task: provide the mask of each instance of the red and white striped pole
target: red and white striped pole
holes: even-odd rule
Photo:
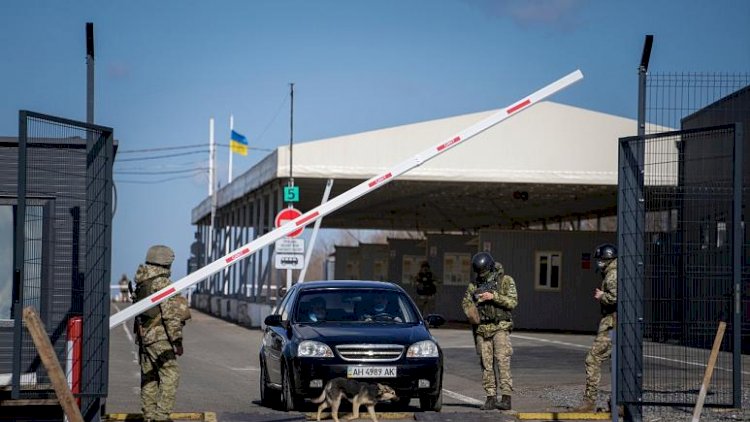
[[[575,71],[465,129],[458,133],[427,149],[384,172],[354,187],[331,200],[286,223],[280,227],[263,235],[175,282],[171,285],[126,308],[110,317],[110,329],[145,311],[191,286],[255,253],[259,250],[294,231],[298,230],[353,201],[385,185],[404,173],[423,164],[436,156],[449,150],[506,119],[536,104],[544,99],[582,79],[584,74],[579,70]]]
[[[81,376],[82,338],[82,317],[78,316],[74,316],[68,320],[67,329],[66,358],[66,374],[69,387],[71,391],[74,395],[80,393],[81,385]],[[80,408],[80,396],[75,400]]]

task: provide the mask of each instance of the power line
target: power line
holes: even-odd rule
[[[118,154],[139,153],[146,152],[162,151],[180,149],[192,148],[201,147],[207,147],[206,143],[201,144],[183,145],[181,146],[165,147],[145,149],[123,150],[118,150],[117,153]]]
[[[115,161],[115,164],[121,162],[138,161],[160,159],[176,157],[181,156],[206,153],[209,151],[207,150],[200,150],[198,151],[194,151],[179,153],[171,154],[156,156],[145,157],[135,158],[131,158],[119,159]]]
[[[140,175],[150,175],[171,174],[175,174],[200,171],[201,172],[207,172],[209,168],[205,167],[199,167],[197,168],[180,170],[162,171],[116,171],[113,173],[117,174]]]
[[[263,137],[270,127],[275,121],[284,106],[289,99],[289,97],[285,92],[283,100],[276,111],[275,115],[272,118],[257,138],[257,142],[261,142],[260,141]]]
[[[179,163],[161,163],[163,164],[152,163],[144,165],[138,165],[138,163],[127,163],[122,165],[126,167],[118,167],[114,172],[121,171],[150,170],[169,170],[189,168],[193,168],[197,166],[201,166],[205,165],[205,160],[195,160],[195,161]]]
[[[208,150],[204,149],[204,150],[191,151],[179,153],[160,155],[159,156],[131,158],[117,159],[114,163],[123,162],[138,161],[160,159],[170,158],[195,154],[207,154]],[[167,147],[163,148],[159,148],[150,150],[132,150],[128,152],[139,152],[139,153],[152,151],[181,149],[184,147]],[[248,147],[248,150],[253,151],[265,151],[267,152],[274,151],[274,149],[255,147]],[[229,144],[215,144],[220,147],[229,147]],[[189,145],[183,148],[191,148]]]
[[[129,180],[125,180],[119,179],[115,180],[116,183],[135,184],[155,184],[162,183],[170,181],[182,179],[186,179],[194,177],[196,175],[187,175],[183,176],[177,176],[164,179],[156,180],[143,181]],[[201,172],[197,174],[202,174]]]

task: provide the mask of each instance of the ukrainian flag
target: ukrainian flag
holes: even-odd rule
[[[248,149],[248,142],[246,137],[232,130],[231,133],[230,148],[231,152],[240,154],[246,157]]]

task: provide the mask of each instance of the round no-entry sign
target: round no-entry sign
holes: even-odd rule
[[[302,215],[301,211],[290,207],[282,210],[276,215],[275,220],[275,227],[280,227],[288,222],[297,218]],[[293,231],[285,236],[293,238],[300,235],[304,229],[304,225],[298,229]]]

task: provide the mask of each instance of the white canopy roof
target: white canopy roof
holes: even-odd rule
[[[509,223],[580,214],[612,214],[616,203],[618,139],[637,134],[637,124],[634,120],[552,102],[542,102],[491,128],[468,141],[403,175],[383,188],[358,200],[323,220],[323,227],[396,228],[460,229],[502,226]],[[335,179],[333,196],[375,175],[383,172],[424,150],[452,138],[454,134],[497,111],[487,111],[296,144],[293,148],[293,175],[302,197],[298,208],[305,210],[318,206],[326,178]],[[226,205],[275,180],[289,178],[289,147],[283,145],[219,192],[219,207]],[[210,201],[207,197],[193,212],[193,224],[210,214]],[[400,224],[402,217],[414,214],[414,207],[421,207],[421,223]],[[520,190],[528,193],[528,199],[516,204],[512,194]],[[492,213],[481,213],[489,204],[470,200],[484,199],[494,204]],[[455,208],[454,201],[465,204]],[[437,212],[431,204],[439,204]]]
[[[637,127],[633,120],[551,102],[542,103],[478,135],[467,143],[401,176],[404,180],[531,183],[616,184],[617,174],[617,141],[619,137],[635,135]],[[294,177],[365,179],[382,172],[415,154],[450,137],[461,130],[487,117],[496,111],[488,111],[337,137],[294,145],[293,170]],[[289,173],[289,147],[278,148],[276,177],[286,177]]]

